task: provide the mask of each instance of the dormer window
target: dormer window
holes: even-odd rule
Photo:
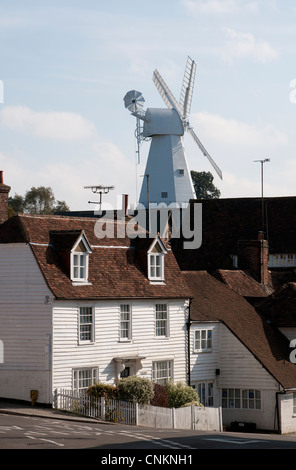
[[[153,243],[148,251],[148,277],[150,281],[164,281],[164,256],[166,253],[165,247],[159,238],[157,237]]]
[[[74,245],[71,251],[71,280],[75,283],[88,283],[88,273],[89,253],[91,253],[91,249],[87,240],[84,234],[82,233]]]
[[[87,281],[88,276],[87,275],[87,253],[73,253],[73,280],[76,280]]]

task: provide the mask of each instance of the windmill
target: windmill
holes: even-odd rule
[[[181,205],[188,204],[189,200],[195,198],[195,194],[189,170],[183,144],[183,138],[185,131],[189,132],[199,148],[209,161],[218,175],[222,180],[222,172],[204,147],[191,126],[188,119],[191,106],[196,70],[196,63],[188,56],[181,91],[179,102],[175,97],[157,70],[153,74],[153,81],[167,108],[148,108],[144,112],[143,107],[144,99],[142,93],[135,90],[128,92],[124,98],[125,107],[137,118],[136,136],[138,143],[138,150],[141,143],[144,139],[151,138],[151,142],[145,171],[146,181],[143,181],[139,202],[146,207],[152,203],[164,203],[168,205],[174,203]]]

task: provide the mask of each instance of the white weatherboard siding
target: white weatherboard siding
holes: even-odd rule
[[[191,373],[191,384],[197,386],[197,382],[212,382],[214,386],[214,406],[222,406],[222,389],[255,389],[261,391],[261,409],[257,410],[226,408],[222,408],[223,425],[228,426],[235,421],[256,423],[258,429],[277,429],[276,414],[276,393],[279,389],[278,383],[266,370],[261,364],[249,351],[231,332],[223,323],[194,323],[191,327],[191,347],[190,351]],[[194,331],[197,329],[205,329],[212,328],[212,351],[196,353],[193,352],[194,344]],[[219,373],[215,373],[218,369]]]
[[[186,309],[184,301],[155,301],[135,300],[131,302],[127,301],[110,301],[93,302],[55,301],[53,311],[53,329],[54,333],[53,352],[53,392],[56,388],[63,387],[72,390],[73,382],[73,369],[99,368],[99,380],[113,385],[116,378],[116,365],[113,359],[118,357],[135,356],[142,356],[142,368],[138,371],[138,375],[152,379],[152,361],[174,360],[174,380],[186,381]],[[95,336],[93,344],[79,344],[78,335],[79,326],[78,319],[80,306],[93,306],[95,313]],[[159,338],[155,336],[155,303],[164,303],[168,304],[169,320],[169,338]],[[132,314],[132,337],[130,341],[120,341],[119,335],[120,323],[120,303],[130,305]]]
[[[47,302],[47,296],[52,296],[45,282],[29,245],[20,243],[16,244],[0,244],[0,338],[4,346],[4,361],[0,366],[0,397],[7,398],[30,400],[30,390],[38,390],[38,401],[45,403],[50,401],[50,379],[51,357],[50,347],[51,337],[51,304]]]

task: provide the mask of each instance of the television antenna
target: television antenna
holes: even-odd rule
[[[91,189],[94,194],[99,194],[99,202],[92,201],[88,201],[88,203],[93,204],[99,204],[100,209],[99,210],[101,213],[102,201],[102,196],[109,193],[109,191],[114,189],[114,186],[106,186],[98,185],[95,185],[91,186],[86,186],[83,188],[87,189]]]

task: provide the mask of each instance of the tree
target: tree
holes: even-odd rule
[[[196,195],[197,199],[212,199],[219,198],[221,194],[219,189],[214,186],[213,181],[213,175],[209,172],[201,172],[191,171],[191,176]]]
[[[8,200],[9,209],[11,214],[24,212],[24,199],[21,195],[15,194],[15,196],[13,197],[9,197]]]
[[[56,201],[53,192],[51,188],[49,187],[40,186],[39,188],[33,187],[28,191],[27,191],[24,197],[17,194],[13,197],[9,197],[9,203],[10,213],[14,214],[17,213],[44,214],[48,215],[52,214],[57,211],[68,211],[69,208],[65,201]]]

